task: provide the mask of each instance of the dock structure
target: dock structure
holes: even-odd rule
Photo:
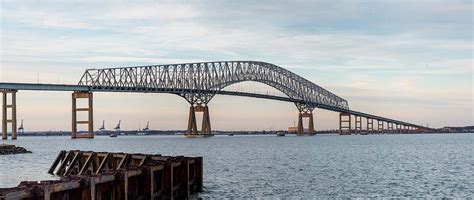
[[[25,181],[20,183],[17,187],[0,189],[0,200],[19,199],[43,199],[47,200],[64,199],[98,200],[105,199],[162,199],[185,198],[190,194],[202,191],[203,179],[203,168],[202,157],[186,157],[180,156],[174,157],[157,155],[98,152],[73,150],[69,151],[61,151],[53,163],[48,173],[61,177],[60,180],[33,182]]]

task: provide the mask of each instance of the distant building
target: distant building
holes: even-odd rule
[[[289,133],[296,133],[297,131],[297,127],[289,127],[288,130]]]
[[[298,127],[288,127],[288,132],[291,133],[296,133],[298,129]],[[306,128],[305,127],[304,132],[308,132],[310,130]]]

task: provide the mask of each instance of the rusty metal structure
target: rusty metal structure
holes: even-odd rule
[[[202,157],[182,157],[184,156],[173,157],[157,155],[98,152],[71,150],[73,151],[61,151],[52,165],[48,172],[62,178],[54,181],[28,182],[22,182],[18,187],[12,188],[0,189],[0,200],[21,199],[49,199],[53,200],[60,199],[96,200],[121,199],[183,199],[191,194],[202,191],[203,169]]]
[[[269,99],[294,103],[298,111],[298,120],[297,135],[314,135],[315,131],[313,113],[315,108],[329,110],[341,113],[339,126],[341,135],[348,135],[352,133],[375,132],[373,128],[373,120],[377,120],[379,124],[377,132],[383,131],[383,123],[400,125],[405,127],[405,131],[416,130],[420,132],[429,128],[406,122],[351,110],[346,100],[313,83],[306,79],[288,70],[270,63],[255,61],[218,61],[210,62],[157,65],[95,69],[89,69],[85,71],[77,85],[41,84],[13,83],[0,83],[0,91],[9,92],[14,96],[18,90],[66,91],[72,91],[72,138],[93,138],[93,92],[166,93],[175,94],[185,99],[190,105],[187,130],[185,136],[190,137],[205,137],[212,136],[211,124],[208,104],[215,95],[227,95]],[[285,96],[228,91],[224,90],[227,86],[246,81],[251,81],[266,84],[282,92]],[[14,113],[15,119],[4,120],[1,127],[6,127],[5,122],[11,122],[15,129],[12,133],[12,139],[16,138],[16,101],[13,99],[13,105],[9,105]],[[89,99],[88,108],[77,108],[75,103],[78,98]],[[79,111],[88,111],[88,119],[79,121],[76,117]],[[201,130],[198,130],[196,119],[196,112],[203,113]],[[86,134],[79,134],[77,127],[81,124],[88,124]],[[302,118],[309,118],[308,131],[304,128]],[[367,121],[366,131],[362,126],[362,117]],[[5,140],[7,138],[6,129],[2,128],[2,135]],[[352,128],[352,115],[356,119],[355,129]],[[5,117],[6,110],[4,105],[2,112]],[[343,121],[347,116],[349,120]]]

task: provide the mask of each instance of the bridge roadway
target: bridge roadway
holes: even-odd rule
[[[141,93],[158,93],[181,94],[185,92],[190,93],[194,92],[207,93],[212,93],[222,95],[238,96],[258,98],[275,100],[296,103],[301,103],[303,104],[310,103],[318,108],[343,113],[347,113],[353,115],[384,122],[413,127],[419,129],[429,129],[429,128],[411,123],[401,121],[379,116],[352,110],[316,103],[318,102],[308,102],[301,100],[287,97],[270,95],[253,93],[231,91],[219,90],[218,91],[212,90],[181,89],[167,88],[129,87],[112,87],[90,86],[77,85],[57,84],[45,84],[23,83],[4,83],[0,83],[0,89],[11,90],[49,91],[61,91],[84,92],[118,92]]]

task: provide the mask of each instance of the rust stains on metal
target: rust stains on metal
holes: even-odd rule
[[[203,177],[203,168],[202,157],[186,157],[180,156],[174,157],[157,155],[97,152],[72,150],[70,151],[61,151],[56,158],[48,172],[62,178],[60,180],[52,181],[30,182],[23,182],[18,186],[14,188],[0,189],[0,200],[15,199],[82,199],[89,200],[112,199],[153,199],[184,198],[193,193],[202,191]]]

